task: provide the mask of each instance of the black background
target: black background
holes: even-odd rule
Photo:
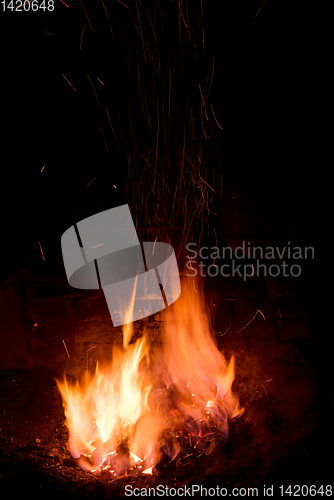
[[[330,67],[329,47],[324,20],[327,15],[315,3],[284,1],[204,1],[205,41],[207,53],[215,58],[215,71],[211,97],[217,118],[225,130],[217,132],[223,157],[226,148],[232,150],[238,162],[240,171],[252,179],[261,181],[262,210],[270,212],[274,227],[303,220],[304,225],[317,228],[314,237],[316,261],[305,263],[304,297],[311,314],[312,324],[317,332],[315,359],[316,374],[320,389],[318,397],[325,440],[331,422],[328,393],[332,376],[330,352],[332,249],[331,160],[324,152],[330,140],[330,122],[329,101],[325,93]],[[2,196],[1,231],[2,270],[6,277],[25,264],[22,258],[26,249],[33,248],[39,253],[38,243],[51,232],[58,235],[59,251],[61,234],[76,221],[69,218],[73,206],[90,207],[108,201],[108,207],[124,204],[127,169],[125,155],[119,150],[106,121],[104,128],[109,146],[108,154],[94,118],[97,112],[97,103],[86,73],[109,83],[107,89],[99,87],[99,100],[106,99],[111,112],[125,101],[128,89],[123,45],[118,41],[112,43],[107,19],[99,2],[84,2],[93,26],[92,32],[80,2],[68,0],[69,8],[55,0],[55,11],[46,13],[1,12],[2,53],[1,58],[1,92],[2,150],[0,183]],[[117,3],[117,11],[126,25],[126,9]],[[83,26],[85,30],[80,51],[79,47]],[[77,92],[67,83],[62,74],[70,80]],[[222,168],[231,168],[227,163]]]
[[[124,203],[127,168],[125,156],[117,146],[106,122],[104,130],[109,144],[109,153],[94,120],[98,105],[86,74],[107,80],[110,87],[97,90],[107,92],[108,106],[123,101],[127,91],[126,66],[123,47],[119,40],[112,42],[107,19],[100,2],[84,4],[92,22],[92,32],[80,2],[68,2],[70,9],[59,0],[55,0],[55,10],[51,12],[12,12],[8,9],[1,13],[2,38],[2,155],[1,180],[4,205],[2,216],[2,249],[9,252],[5,259],[15,260],[18,245],[27,245],[40,240],[50,227],[58,224],[60,234],[71,224],[66,215],[70,206],[96,205],[103,197],[110,197],[114,206]],[[324,13],[304,2],[247,1],[221,2],[204,1],[205,49],[209,59],[215,57],[215,71],[211,97],[217,117],[224,130],[217,135],[223,154],[226,147],[233,149],[243,171],[262,182],[265,204],[277,224],[301,219],[319,221],[323,226],[330,217],[330,168],[322,153],[327,141],[326,126],[326,110],[323,93],[327,78],[326,43],[322,36]],[[114,2],[121,17],[127,11],[121,4]],[[62,74],[66,76],[77,90],[73,90]],[[84,24],[81,52],[79,46]],[[91,188],[86,187],[94,179]]]

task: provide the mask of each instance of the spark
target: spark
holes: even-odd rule
[[[47,29],[46,25],[44,21],[40,16],[39,18],[43,23],[46,31],[48,35],[52,36],[54,35],[50,33]]]
[[[255,314],[251,320],[242,328],[236,332],[238,333],[248,326],[255,318],[258,312],[261,314],[265,321],[266,319],[263,313],[259,310],[257,310]]]
[[[224,130],[224,128],[218,123],[217,119],[213,110],[212,104],[210,104],[211,110],[215,120],[220,129]]]
[[[155,168],[157,165],[157,159],[158,153],[159,133],[160,129],[159,124],[159,102],[157,99],[157,127],[156,142],[155,151],[156,149],[155,160]]]
[[[110,119],[109,113],[107,107],[106,110],[110,126],[113,132],[118,145],[119,148],[120,146],[120,145],[115,132]]]
[[[266,2],[266,0],[265,0],[255,15],[253,19],[254,20],[258,15],[262,9],[264,5]]]
[[[184,241],[186,241],[188,237],[188,235],[190,232],[191,226],[196,214],[196,212],[198,208],[198,203],[196,207],[193,211],[193,214],[191,220],[189,222],[188,230],[185,236]],[[197,201],[196,198],[195,201]]]
[[[95,248],[103,245],[103,243],[92,247],[90,248]]]
[[[69,6],[62,0],[60,0],[65,6],[69,8]]]
[[[148,52],[156,69],[156,70],[160,77],[160,68],[159,70],[150,51],[149,47],[145,41],[143,37],[142,29],[141,28],[141,23],[140,26],[140,30],[138,27],[134,21],[135,20],[132,20],[134,25],[140,36],[142,40],[143,50],[144,60],[146,65],[146,57],[145,55],[146,51]],[[158,54],[159,62],[159,68],[160,66],[160,59]],[[139,73],[139,67],[138,69],[138,75]],[[154,73],[153,76],[154,78]],[[139,81],[138,84],[139,86]]]
[[[107,17],[111,33],[112,37],[113,42],[114,40],[113,33],[109,17],[108,13],[104,4],[103,0],[101,0],[101,2],[102,4]]]
[[[119,0],[117,0],[119,3],[128,9],[128,6],[124,4],[124,3]]]
[[[256,312],[259,312],[262,316],[264,319],[265,321],[266,319],[263,313],[259,310]]]
[[[43,172],[43,169],[44,171],[45,166],[43,166],[41,172]]]
[[[97,94],[94,87],[92,82],[89,76],[89,74],[87,74],[87,76],[89,80],[95,94],[95,96],[97,100],[98,105],[100,108],[100,105]]]
[[[208,116],[206,111],[205,102],[202,92],[200,83],[199,86],[199,88],[202,101],[205,114],[206,118],[206,120],[208,120]]]
[[[223,336],[229,331],[229,330],[232,324],[232,321],[231,321],[226,331],[222,334],[220,335]]]
[[[264,386],[264,384],[262,384],[262,386],[266,395],[267,399],[269,399],[269,397],[266,390]]]
[[[152,255],[154,255],[154,251],[157,239],[157,236],[156,236],[153,248]]]
[[[205,208],[209,211],[208,212],[212,213],[212,214],[217,216],[218,214],[213,212],[206,206],[198,200],[195,198],[194,197],[195,201],[196,201],[200,204]]]
[[[201,112],[201,122],[202,128],[204,135],[206,141],[208,139],[208,135],[207,137],[204,127],[202,113],[202,109]],[[204,109],[205,111],[205,108]]]
[[[104,139],[107,152],[108,152],[108,145],[106,139],[102,130],[97,120],[96,119],[97,124],[102,135]]]
[[[144,61],[146,65],[146,60],[145,51],[146,53],[145,49],[144,44],[146,45],[144,39],[142,29],[140,18],[138,7],[138,5],[137,0],[135,0],[136,7],[138,18],[140,31],[140,35],[142,40],[143,51]]]
[[[92,182],[96,179],[96,178],[97,177],[93,178],[87,186],[88,188]]]
[[[147,8],[146,7],[146,11],[151,25],[155,40],[155,44],[157,44],[157,39],[156,35],[151,19]]]
[[[204,53],[204,25],[202,28],[202,34],[203,50],[203,55]],[[202,0],[201,1],[201,8],[202,20],[203,18],[203,5]]]
[[[82,41],[85,28],[85,24],[83,27],[83,28],[80,40],[79,50],[81,50],[82,45]]]
[[[212,71],[210,84],[209,89],[207,93],[206,97],[204,101],[206,103],[207,100],[209,96],[211,89],[213,80],[214,72],[214,56],[212,56]]]
[[[170,105],[171,89],[172,72],[172,70],[170,67],[170,82],[169,86],[168,101],[168,109],[169,123],[171,123],[170,114]]]
[[[200,177],[199,176],[200,180],[201,180],[215,193],[217,192],[202,178]]]
[[[140,153],[139,153],[142,157],[153,169],[157,174],[158,172],[158,174],[162,181],[165,185],[169,193],[170,195],[171,193],[169,189],[168,186],[161,175],[159,173],[155,167]]]
[[[203,49],[203,54],[204,52],[204,40],[205,42],[204,35],[204,26],[202,29],[202,35]]]
[[[105,85],[100,79],[98,76],[97,78],[102,85]]]
[[[191,41],[190,30],[189,12],[189,8],[188,1],[186,5],[187,11],[187,16],[188,30],[188,34],[189,42]]]
[[[80,3],[85,13],[89,23],[91,29],[93,32],[93,29],[89,18],[86,10],[82,2],[82,0],[80,0]]]
[[[65,80],[69,83],[74,90],[77,91],[77,90],[72,84],[65,76],[65,75],[61,73],[61,74]]]
[[[187,254],[188,261],[190,265],[190,268],[195,271],[195,270],[192,266],[192,261],[193,257],[188,255]]]
[[[66,340],[62,339],[63,344],[67,354],[68,358],[70,358],[70,356],[68,350],[66,346],[65,341]]]
[[[195,183],[195,180],[193,174],[186,169],[185,170],[189,175],[191,179],[192,182]],[[194,169],[195,172],[195,168],[191,160],[186,153],[184,153],[186,158],[187,158],[189,162]]]
[[[184,24],[187,32],[188,33],[189,41],[190,39],[190,34],[187,23],[186,22],[184,18],[183,13],[181,9],[180,1],[178,1],[178,9]]]
[[[43,259],[44,261],[45,259],[42,248],[40,241],[39,244],[41,252]]]

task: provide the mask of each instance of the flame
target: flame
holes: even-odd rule
[[[199,450],[204,449],[210,436],[217,432],[227,437],[228,431],[228,420],[239,416],[244,412],[231,390],[234,379],[234,357],[228,362],[216,346],[205,311],[202,297],[192,280],[183,282],[181,297],[166,311],[164,325],[158,335],[160,342],[153,346],[148,340],[148,335],[144,330],[143,337],[130,344],[133,333],[131,310],[127,314],[128,321],[123,332],[123,348],[114,346],[112,360],[101,367],[97,365],[93,375],[86,372],[82,380],[71,384],[66,378],[57,382],[63,401],[67,426],[69,430],[69,451],[82,468],[96,472],[106,468],[118,475],[134,469],[146,474],[152,474],[161,454],[166,453],[172,461],[184,448],[184,439]]]

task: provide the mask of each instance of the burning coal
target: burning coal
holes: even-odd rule
[[[167,310],[156,342],[150,341],[148,332],[144,331],[143,336],[134,343],[130,343],[132,332],[131,315],[123,333],[123,348],[114,346],[112,361],[102,366],[97,365],[94,374],[86,372],[82,380],[71,385],[66,379],[57,382],[62,397],[69,434],[69,450],[81,468],[97,473],[105,469],[116,475],[140,472],[153,474],[155,465],[165,456],[171,461],[191,448],[200,452],[206,449],[214,437],[228,438],[228,420],[238,417],[244,412],[231,389],[234,378],[234,357],[228,362],[218,349],[211,334],[209,322],[205,312],[203,299],[193,280],[183,281],[181,297]]]

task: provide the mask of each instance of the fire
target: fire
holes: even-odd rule
[[[202,298],[193,280],[183,283],[181,297],[166,311],[165,320],[155,343],[149,341],[148,333],[144,331],[143,336],[134,343],[130,343],[132,335],[131,310],[128,317],[129,321],[123,331],[123,348],[114,346],[112,361],[102,366],[97,365],[94,374],[86,372],[82,380],[72,384],[65,379],[57,382],[62,397],[69,434],[69,451],[82,468],[96,473],[104,469],[118,475],[133,471],[151,474],[163,454],[173,460],[191,445],[195,450],[204,450],[214,435],[228,436],[228,420],[240,416],[244,411],[231,389],[234,378],[234,357],[228,363],[216,346],[205,311]]]

